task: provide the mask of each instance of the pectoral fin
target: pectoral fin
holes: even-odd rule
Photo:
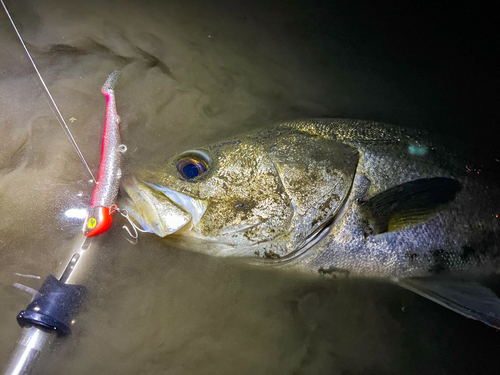
[[[428,278],[415,278],[401,279],[397,280],[397,284],[458,313],[469,318],[480,321],[496,329],[500,329],[500,299],[492,290],[474,281],[466,281],[459,279],[452,279],[441,277],[430,277]]]
[[[362,203],[362,208],[370,226],[374,234],[377,234],[404,229],[427,221],[444,208],[453,200],[461,187],[459,182],[453,179],[437,177],[439,178],[420,179],[399,185],[376,195],[367,201]]]

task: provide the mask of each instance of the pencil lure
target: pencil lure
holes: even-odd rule
[[[106,110],[106,116],[103,135],[101,157],[98,179],[94,189],[90,208],[85,221],[83,229],[84,235],[88,237],[96,236],[105,232],[112,226],[112,219],[111,215],[118,209],[115,203],[119,188],[121,175],[122,175],[121,166],[122,155],[127,149],[125,145],[121,144],[119,129],[120,118],[117,113],[114,87],[119,75],[119,71],[115,71],[109,75],[101,90],[106,97],[107,101]]]

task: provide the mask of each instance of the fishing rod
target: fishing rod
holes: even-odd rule
[[[63,116],[42,77],[26,45],[10,14],[3,0],[1,0],[3,8],[7,14],[17,36],[21,42],[26,53],[37,75],[52,103],[53,107],[50,107],[54,113],[54,115],[68,137],[80,159],[92,178],[92,181],[97,182],[79,147],[75,140],[71,131],[65,121]]]
[[[116,204],[121,175],[121,158],[127,147],[121,143],[119,129],[120,118],[117,113],[114,89],[119,73],[118,71],[111,73],[100,91],[106,96],[106,118],[104,127],[101,158],[98,179],[96,180],[81,151],[26,46],[3,0],[0,1],[18,37],[52,104],[51,108],[87,170],[96,184],[83,229],[83,236],[79,235],[68,255],[66,265],[60,272],[59,278],[49,275],[26,309],[17,314],[17,321],[23,329],[16,346],[3,373],[7,375],[29,374],[34,371],[42,353],[47,352],[60,337],[69,335],[76,315],[86,295],[86,288],[82,285],[78,285],[93,266],[98,247],[94,237],[105,233],[111,226],[113,213],[118,212],[128,220],[134,233],[124,226],[128,233],[137,241],[138,231],[143,231],[134,224],[125,210],[120,210]]]
[[[71,132],[59,109],[39,71],[16,26],[3,0],[0,0],[5,11],[25,51],[47,94],[50,99],[52,106],[49,105],[53,111],[56,118],[65,132],[76,151],[82,162],[89,173],[94,183],[96,183],[96,180],[78,145]]]

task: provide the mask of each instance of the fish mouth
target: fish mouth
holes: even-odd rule
[[[206,211],[206,204],[202,201],[162,186],[150,183],[139,179],[134,176],[128,176],[124,179],[122,184],[128,196],[120,200],[119,205],[124,209],[126,209],[131,217],[146,230],[162,237],[172,234],[183,228],[190,228],[198,222]]]

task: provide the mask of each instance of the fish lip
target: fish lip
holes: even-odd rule
[[[162,186],[142,180],[141,181],[150,187],[162,193],[171,201],[186,212],[191,215],[191,221],[192,225],[196,225],[204,214],[207,208],[207,204],[203,201],[178,192]]]
[[[129,175],[123,179],[122,185],[129,198],[121,198],[120,206],[124,205],[127,210],[135,221],[141,225],[144,229],[154,233],[160,237],[164,237],[177,232],[182,229],[190,230],[201,218],[206,210],[206,206],[205,202],[178,192],[160,185],[149,182],[139,178],[133,175]],[[176,219],[179,215],[181,217],[185,215],[189,217],[188,220]],[[157,193],[158,195],[148,193],[148,189]],[[160,197],[164,195],[164,199]]]
[[[124,178],[122,182],[123,187],[128,196],[120,198],[119,207],[125,208],[135,222],[140,224],[145,230],[153,232],[161,238],[179,231],[181,229],[192,226],[192,215],[182,206],[173,201],[161,191],[147,184],[142,180],[133,175],[129,175]],[[184,201],[189,201],[183,194]]]

